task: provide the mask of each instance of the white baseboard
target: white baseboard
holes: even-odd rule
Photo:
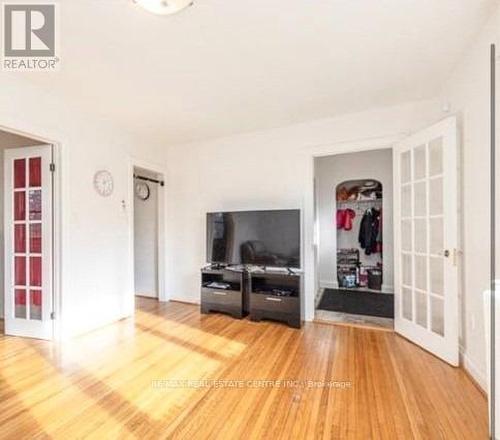
[[[135,311],[134,309],[131,313],[126,311],[117,313],[110,316],[104,316],[94,322],[90,325],[82,325],[75,327],[70,326],[67,321],[60,322],[59,331],[54,335],[54,340],[63,341],[67,341],[94,331],[109,325],[114,324],[122,320],[130,318],[134,315]]]
[[[195,305],[200,305],[200,300],[196,300],[183,298],[171,297],[168,301]]]
[[[392,285],[382,284],[381,289],[382,287],[382,293],[388,293],[393,294],[394,292],[394,286]]]
[[[320,284],[319,282],[320,288],[330,288],[335,289],[339,288],[339,286],[338,281],[320,280]]]
[[[463,352],[463,348],[461,346],[460,351],[460,364],[470,375],[482,389],[486,393],[488,388],[486,373],[482,372],[480,368]]]

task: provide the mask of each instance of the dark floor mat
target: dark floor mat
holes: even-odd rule
[[[318,308],[324,310],[347,313],[380,317],[394,318],[394,295],[392,294],[365,292],[367,291],[359,291],[339,289],[325,289]]]

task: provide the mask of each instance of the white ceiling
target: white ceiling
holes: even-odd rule
[[[65,96],[89,111],[150,139],[157,139],[170,144],[292,124],[364,109],[434,96],[493,8],[495,0],[197,0],[194,6],[174,16],[154,16],[139,9],[129,0],[64,0],[61,4],[61,26],[62,68],[59,73],[30,73],[23,76]]]

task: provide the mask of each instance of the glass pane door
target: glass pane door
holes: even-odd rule
[[[396,302],[395,329],[399,333],[453,365],[458,365],[458,264],[457,260],[458,228],[457,138],[456,119],[451,117],[408,137],[394,148],[395,196],[395,288]]]
[[[444,281],[444,244],[443,167],[443,140],[441,136],[401,153],[401,214],[400,223],[401,231],[402,291],[401,306],[403,318],[444,337],[444,303],[443,299]]]
[[[14,159],[13,164],[13,173],[14,185],[13,192],[14,214],[13,218],[14,250],[12,257],[15,275],[15,315],[17,319],[36,320],[42,320],[42,269],[43,265],[42,242],[42,218],[41,157]]]
[[[47,339],[52,338],[52,324],[51,320],[52,304],[52,175],[50,168],[52,157],[52,146],[41,146],[6,150],[4,160],[4,176],[5,196],[4,201],[5,229],[5,328],[6,334]]]

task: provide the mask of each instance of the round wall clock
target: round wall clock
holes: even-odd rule
[[[97,193],[101,196],[106,197],[110,196],[113,192],[114,186],[113,178],[110,172],[106,170],[100,170],[95,173],[94,180],[94,187]]]
[[[135,187],[136,196],[141,200],[146,201],[150,196],[150,190],[149,185],[145,182],[137,182],[135,186]]]

